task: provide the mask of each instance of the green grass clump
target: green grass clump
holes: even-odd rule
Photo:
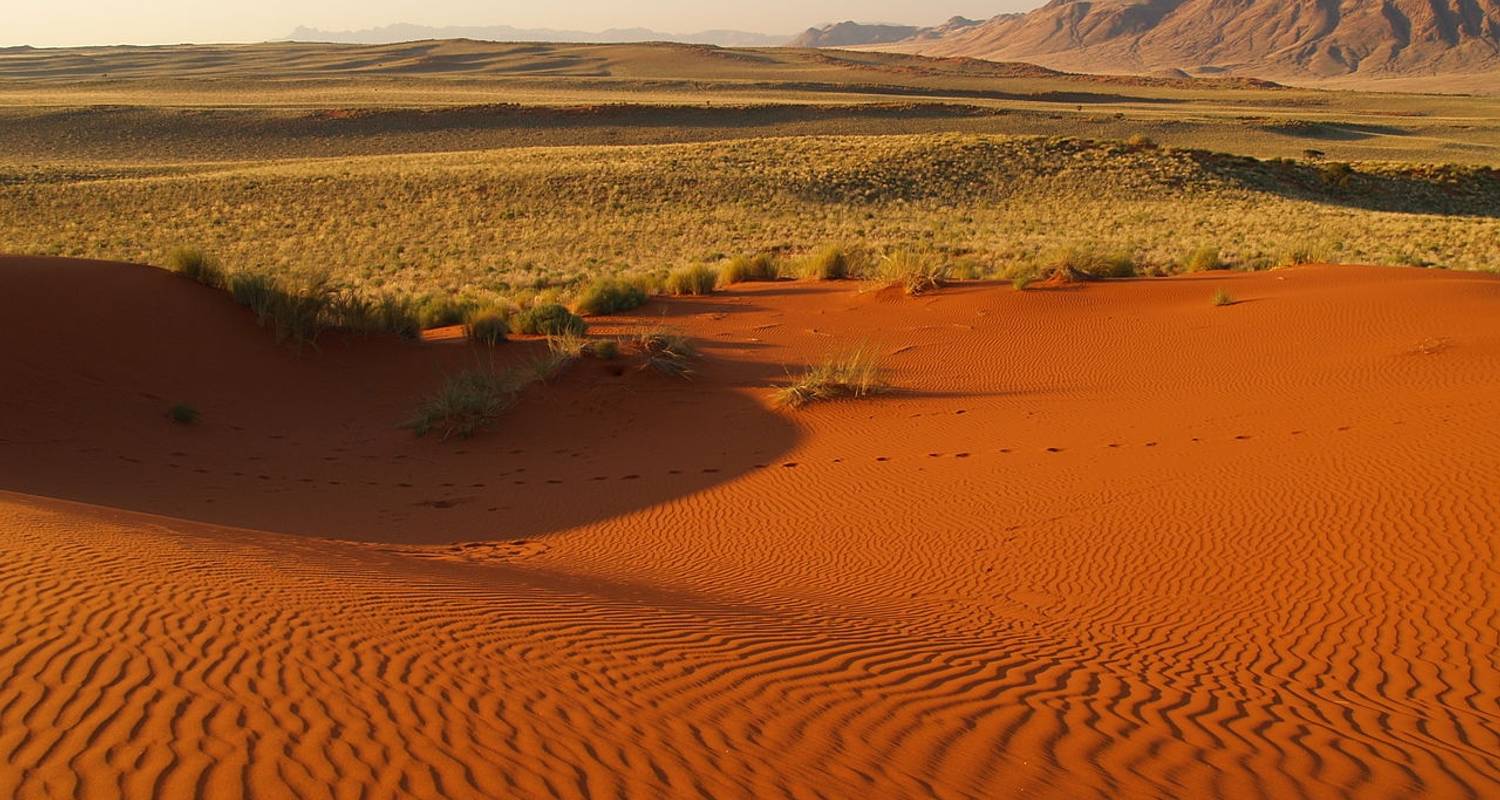
[[[685,295],[707,295],[713,291],[718,281],[718,271],[705,265],[696,265],[675,270],[668,274],[663,287],[668,294],[680,296]]]
[[[881,378],[881,369],[877,355],[868,346],[859,346],[845,353],[828,357],[822,362],[809,368],[789,385],[779,388],[773,396],[777,404],[797,407],[812,402],[847,397],[858,398],[885,391],[886,387]]]
[[[842,247],[830,244],[808,255],[802,262],[799,271],[802,278],[814,280],[841,280],[851,277],[852,270],[850,254]]]
[[[473,369],[450,376],[436,393],[424,400],[413,417],[401,425],[412,430],[420,437],[436,431],[443,441],[458,436],[466,439],[491,424],[504,411],[514,405],[520,392],[527,382],[517,370],[496,371],[488,369]]]
[[[1086,280],[1096,278],[1120,278],[1133,277],[1138,273],[1134,257],[1126,253],[1107,253],[1089,248],[1067,247],[1053,252],[1045,262],[1046,271],[1051,275],[1066,280]]]
[[[724,262],[718,270],[718,283],[725,286],[741,282],[760,281],[774,281],[780,278],[780,267],[775,257],[765,252],[751,256],[737,256]]]
[[[1221,252],[1219,248],[1211,246],[1201,246],[1188,251],[1179,259],[1178,264],[1183,271],[1192,272],[1223,269],[1226,265],[1221,258]]]
[[[948,267],[931,255],[919,254],[911,251],[901,250],[887,255],[880,263],[877,275],[884,282],[901,284],[908,295],[916,295],[937,289],[944,285],[949,277]]]
[[[1225,290],[1219,288],[1214,295],[1213,300],[1213,304],[1217,307],[1230,306],[1236,302],[1230,294]]]
[[[580,317],[571,312],[559,303],[546,303],[525,309],[515,314],[511,321],[515,331],[524,334],[554,336],[566,334],[582,335],[587,330],[587,323]]]
[[[595,279],[582,289],[575,303],[575,309],[578,314],[605,315],[636,308],[647,302],[647,294],[642,286],[613,276],[602,276]]]
[[[464,321],[464,332],[467,339],[472,343],[489,346],[493,346],[504,340],[510,331],[508,315],[505,309],[494,306],[472,311]]]
[[[168,409],[167,415],[169,419],[178,424],[187,425],[194,424],[200,419],[201,415],[199,411],[194,407],[185,403],[177,403]]]
[[[641,369],[651,369],[666,375],[688,379],[694,374],[690,362],[697,354],[696,350],[685,336],[677,332],[659,328],[638,333],[635,342],[635,347],[642,359]]]
[[[198,247],[176,247],[168,254],[167,265],[171,271],[213,288],[224,288],[225,275],[217,260]]]

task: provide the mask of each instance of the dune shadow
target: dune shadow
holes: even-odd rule
[[[0,489],[240,528],[352,540],[421,543],[530,538],[615,517],[708,489],[770,462],[797,443],[797,428],[723,379],[683,381],[620,362],[581,358],[558,379],[528,388],[519,401],[474,438],[443,441],[398,427],[447,375],[482,365],[522,363],[544,351],[541,342],[507,342],[480,360],[468,347],[371,337],[325,337],[316,353],[279,348],[248,312],[219,292],[152,268],[98,262],[0,258],[0,313],[15,334],[38,344],[5,365],[16,381],[0,425]],[[116,333],[106,342],[60,320],[86,317]],[[194,424],[175,424],[166,413],[176,403],[188,403],[202,415]]]

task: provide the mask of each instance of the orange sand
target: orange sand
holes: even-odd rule
[[[1105,283],[1023,292],[996,285],[964,286],[913,299],[845,284],[777,284],[649,305],[637,317],[597,321],[598,332],[667,318],[705,351],[692,384],[592,360],[533,392],[490,433],[443,445],[393,427],[444,374],[482,359],[461,342],[326,338],[319,353],[288,353],[224,296],[155,269],[103,263],[5,257],[0,270],[0,797],[330,798],[667,797],[1476,797],[1500,794],[1500,324],[1500,278],[1405,269],[1326,267]],[[896,393],[872,400],[776,411],[766,390],[797,366],[864,340],[886,355]],[[178,400],[202,410],[202,424],[177,427],[162,416]],[[536,343],[510,343],[495,358],[523,358]],[[1214,308],[1219,287],[1243,302]]]

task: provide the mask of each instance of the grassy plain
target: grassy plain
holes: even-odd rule
[[[1319,91],[1247,83],[1064,75],[1029,66],[868,53],[786,50],[732,50],[678,45],[604,46],[430,42],[387,46],[281,45],[16,51],[0,54],[0,251],[163,262],[175,246],[201,247],[232,269],[323,273],[355,291],[491,295],[554,287],[567,294],[591,274],[661,272],[755,252],[797,256],[834,243],[874,255],[916,249],[950,262],[960,275],[1016,275],[1071,247],[1129,256],[1144,272],[1177,271],[1197,252],[1216,249],[1229,267],[1257,268],[1306,257],[1475,269],[1494,267],[1500,222],[1500,99]]]

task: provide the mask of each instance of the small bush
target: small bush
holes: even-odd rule
[[[822,248],[808,255],[801,263],[799,272],[801,277],[814,280],[841,280],[851,277],[851,257],[842,247],[831,245]]]
[[[1226,266],[1221,258],[1221,252],[1219,248],[1211,246],[1201,246],[1186,252],[1179,260],[1179,266],[1183,271],[1192,272],[1222,269]]]
[[[1135,150],[1154,150],[1158,148],[1158,144],[1152,139],[1143,134],[1137,133],[1129,137],[1126,142],[1129,147]]]
[[[178,424],[187,425],[194,424],[200,419],[201,415],[199,411],[192,406],[185,403],[177,403],[168,409],[167,416],[174,422]]]
[[[167,265],[171,271],[213,288],[224,288],[225,276],[217,261],[201,249],[193,247],[176,247],[167,255]]]
[[[471,304],[447,297],[426,297],[416,303],[414,311],[419,327],[424,330],[463,324],[474,310]]]
[[[910,251],[899,251],[888,255],[882,260],[878,273],[879,278],[885,282],[902,284],[907,294],[916,295],[939,288],[947,282],[949,271],[946,266],[932,257],[917,254]]]
[[[1066,280],[1097,278],[1115,278],[1134,277],[1136,273],[1136,265],[1133,257],[1124,253],[1104,253],[1091,249],[1072,247],[1056,251],[1045,261],[1049,275]]]
[[[619,345],[614,339],[602,339],[591,343],[587,350],[592,355],[602,360],[612,360],[619,356]]]
[[[547,303],[522,310],[512,317],[513,330],[524,334],[554,336],[566,334],[582,335],[587,330],[587,323],[580,317],[574,314],[561,304]]]
[[[791,384],[776,390],[774,398],[778,404],[796,407],[812,402],[845,397],[861,398],[886,389],[881,379],[881,370],[877,356],[869,347],[861,346],[840,355],[832,356],[809,368]]]
[[[422,437],[435,430],[443,441],[456,436],[466,438],[491,424],[504,411],[514,405],[519,393],[527,381],[514,370],[499,372],[483,369],[476,369],[457,374],[448,378],[438,392],[424,400],[413,417],[402,425]]]
[[[652,369],[666,375],[688,379],[694,374],[689,362],[696,356],[696,350],[684,335],[664,329],[655,329],[638,334],[635,342],[636,348],[643,360],[641,369]]]
[[[636,308],[644,304],[647,299],[647,294],[643,287],[616,277],[602,276],[589,283],[580,293],[575,303],[575,309],[578,314],[605,315]]]
[[[1218,307],[1233,305],[1236,302],[1228,292],[1222,289],[1218,289],[1213,298],[1213,304]]]
[[[1355,174],[1353,167],[1348,163],[1340,162],[1325,162],[1319,168],[1319,173],[1323,180],[1329,185],[1341,188],[1347,187]]]
[[[505,340],[510,328],[507,314],[504,309],[492,306],[475,310],[468,315],[464,322],[464,334],[470,342],[481,345],[493,346]]]
[[[718,281],[718,276],[715,270],[705,265],[697,265],[673,271],[668,275],[664,284],[665,291],[672,295],[707,295],[713,291]]]
[[[761,253],[753,256],[738,256],[725,261],[718,270],[718,283],[725,286],[741,282],[760,281],[776,281],[780,276],[780,270],[776,259],[770,254]]]

